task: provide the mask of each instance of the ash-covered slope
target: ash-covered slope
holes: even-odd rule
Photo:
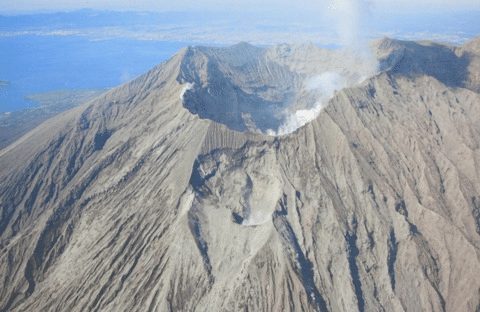
[[[276,137],[232,131],[231,121],[249,128],[245,119],[226,114],[232,102],[243,108],[252,100],[261,105],[276,105],[286,99],[310,69],[300,55],[320,55],[313,50],[284,46],[261,50],[244,44],[227,49],[188,48],[135,81],[110,92],[93,101],[50,120],[0,153],[0,311],[341,311],[474,311],[480,308],[480,208],[480,97],[478,93],[478,43],[472,42],[460,48],[421,43],[384,40],[376,44],[383,71],[357,87],[339,91],[316,119],[288,136]],[[210,110],[226,106],[223,116]]]

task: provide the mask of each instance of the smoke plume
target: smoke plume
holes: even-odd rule
[[[335,25],[341,47],[339,54],[343,57],[342,68],[338,68],[333,71],[329,70],[309,78],[305,81],[304,86],[305,91],[314,93],[316,97],[315,103],[309,107],[297,110],[295,112],[285,111],[285,121],[276,132],[272,131],[267,132],[272,135],[284,135],[292,132],[315,119],[333,96],[335,92],[347,87],[351,87],[374,75],[378,70],[378,64],[369,47],[367,26],[365,21],[369,14],[370,3],[364,0],[331,0],[327,13]]]
[[[289,114],[285,122],[278,130],[276,134],[279,135],[284,135],[292,132],[315,119],[324,107],[328,100],[332,98],[335,92],[347,86],[347,82],[345,78],[336,72],[328,72],[328,71],[306,80],[304,87],[306,91],[313,92],[317,95],[317,99],[312,108],[296,110],[293,114]]]
[[[370,3],[363,0],[331,0],[329,7],[328,13],[334,21],[340,41],[340,43],[343,47],[351,50],[360,48],[364,49],[367,44],[365,39],[367,31],[366,20],[368,18],[370,9]]]

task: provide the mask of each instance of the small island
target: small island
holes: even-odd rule
[[[0,80],[0,87],[9,85],[9,82],[4,80]]]

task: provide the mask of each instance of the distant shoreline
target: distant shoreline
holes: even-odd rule
[[[9,112],[0,112],[0,150],[1,150],[46,120],[65,111],[87,102],[107,91],[108,89],[89,89],[85,90],[62,90],[43,93],[39,93],[26,96],[27,99],[35,103],[36,106],[15,111]],[[2,85],[3,81],[0,81],[0,86]]]
[[[0,81],[0,87],[3,86],[8,86],[10,84],[9,81],[1,80]]]

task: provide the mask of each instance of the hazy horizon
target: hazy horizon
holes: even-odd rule
[[[251,0],[236,1],[230,0],[223,1],[217,0],[204,0],[200,2],[188,0],[169,1],[161,0],[140,0],[135,2],[124,0],[91,0],[75,1],[53,0],[22,0],[16,1],[0,0],[0,14],[11,12],[32,12],[47,11],[51,12],[68,10],[89,9],[104,9],[117,11],[122,10],[147,11],[155,11],[159,12],[184,10],[203,11],[216,11],[220,10],[237,11],[253,11],[257,12],[262,10],[291,12],[296,10],[306,12],[316,11],[319,15],[323,10],[330,9],[342,4],[346,0],[301,0],[297,1],[287,0],[268,0],[260,2]],[[365,1],[355,1],[363,6],[367,6],[370,11],[418,12],[427,8],[428,12],[439,11],[480,10],[480,2],[473,0],[459,0],[454,2],[446,0],[427,0],[422,2],[411,0],[401,0],[393,2],[386,0],[373,0]]]

